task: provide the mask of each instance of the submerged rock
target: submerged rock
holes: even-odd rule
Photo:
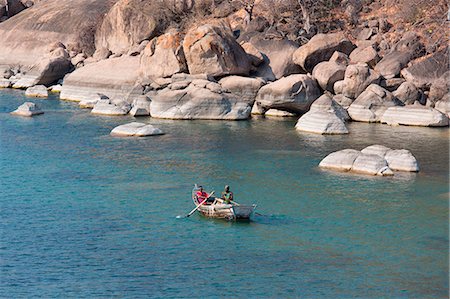
[[[331,153],[320,162],[319,167],[340,171],[349,171],[373,175],[389,176],[394,174],[392,170],[412,172],[419,172],[419,167],[416,158],[412,155],[410,151],[404,149],[398,150],[393,150],[387,147],[380,145],[373,145],[367,147],[361,151],[351,149],[347,149]]]
[[[25,102],[25,103],[18,107],[15,111],[11,112],[11,114],[15,115],[31,117],[32,116],[42,114],[44,113],[37,104],[30,102]]]
[[[32,97],[40,97],[44,98],[48,97],[48,92],[47,88],[43,85],[35,85],[37,86],[29,87],[25,92],[25,96]]]
[[[161,135],[166,134],[160,130],[160,129],[153,126],[153,125],[136,122],[132,122],[127,124],[121,125],[113,129],[110,134],[113,136],[132,136],[143,137],[148,136]]]

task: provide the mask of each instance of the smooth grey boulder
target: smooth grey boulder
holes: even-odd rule
[[[329,169],[341,171],[351,171],[353,164],[356,159],[361,153],[360,151],[352,149],[345,149],[335,152],[331,153],[328,155],[320,162],[319,167]]]
[[[450,93],[450,71],[445,72],[440,78],[434,81],[431,85],[430,90],[428,95],[427,104],[429,103],[432,106],[439,101],[447,99]]]
[[[110,134],[113,136],[130,136],[143,137],[147,136],[162,135],[166,133],[162,132],[159,128],[153,126],[153,125],[142,123],[137,122],[133,122],[131,123],[130,123],[118,126],[113,129]]]
[[[176,31],[171,31],[153,39],[148,43],[143,52],[140,61],[140,69],[144,77],[154,78],[169,77],[176,73],[182,73],[187,71],[187,67],[182,45],[182,37],[180,32]]]
[[[262,53],[252,44],[249,42],[244,42],[240,44],[244,50],[247,54],[249,58],[251,63],[254,67],[258,67],[260,65],[264,62],[264,57]]]
[[[401,149],[399,150],[391,150],[386,153],[385,158],[389,166],[393,170],[400,171],[415,172],[419,172],[419,167],[418,163],[416,159],[409,150]]]
[[[359,63],[355,65],[349,65],[346,70],[344,75],[344,79],[341,87],[343,95],[350,98],[355,99],[371,84],[376,84],[380,81],[380,77],[378,73],[370,69],[368,65],[364,63]]]
[[[246,119],[250,116],[252,101],[237,97],[230,93],[223,91],[219,93],[206,88],[196,86],[190,83],[186,88],[174,90],[167,88],[159,92],[152,97],[151,106],[151,116],[156,118],[177,119],[216,119],[233,120]]]
[[[406,105],[411,104],[413,104],[421,99],[421,94],[418,88],[413,84],[409,82],[404,82],[393,93],[394,96]]]
[[[25,103],[18,107],[15,111],[11,112],[12,115],[24,116],[29,117],[36,115],[39,115],[44,113],[37,104],[30,102],[25,102]]]
[[[379,122],[384,112],[390,107],[392,107],[403,104],[396,99],[392,94],[378,85],[372,84],[362,93],[358,97],[350,106],[348,109],[348,112],[352,120],[356,121],[369,122]]]
[[[380,120],[383,124],[384,123],[391,125],[400,125],[423,126],[431,126],[444,127],[449,125],[449,119],[447,115],[433,108],[420,105],[419,103],[414,105],[409,105],[402,107],[391,107],[386,110],[383,114]]]
[[[256,96],[259,90],[264,83],[264,81],[258,78],[253,78],[238,76],[228,76],[219,80],[218,84],[219,83],[223,89],[228,91],[238,96],[247,98],[253,100]]]
[[[126,98],[131,93],[142,94],[142,90],[135,89],[139,76],[139,56],[123,56],[116,58],[111,58],[88,64],[81,68],[79,68],[65,77],[60,96],[61,99],[65,100],[76,101],[91,100],[96,97],[98,93],[103,94],[110,98]]]
[[[361,150],[362,153],[367,154],[373,155],[377,155],[384,158],[387,152],[391,150],[392,149],[382,145],[371,145]]]
[[[379,61],[375,67],[375,71],[379,73],[385,78],[393,78],[399,75],[401,70],[408,64],[408,62],[417,57],[420,52],[421,46],[419,39],[416,33],[412,32],[407,32],[403,37],[391,50],[388,54],[387,54]]]
[[[344,35],[341,31],[337,33],[323,34],[318,34],[311,38],[311,40],[306,44],[302,46],[293,53],[293,61],[308,72],[311,72],[317,64],[323,61],[329,60],[335,51],[341,52],[348,55],[352,52],[355,47]]]
[[[367,174],[372,175],[380,175],[382,176],[393,175],[393,171],[389,168],[386,160],[378,155],[368,154],[361,153],[355,160],[352,167],[352,172]]]
[[[78,103],[79,107],[83,109],[90,109],[94,108],[95,104],[97,104],[98,101],[103,100],[109,100],[109,98],[103,94],[97,93],[98,94],[94,95],[91,97],[83,100]]]
[[[295,126],[296,130],[301,131],[320,134],[347,134],[348,130],[345,125],[344,121],[335,114],[335,113],[323,111],[310,111],[300,117],[298,121]]]
[[[348,58],[344,53],[335,52],[329,61],[325,61],[320,63],[315,66],[313,70],[312,75],[317,81],[323,90],[327,90],[334,93],[334,86],[335,82],[339,81],[344,79],[344,75],[347,67],[348,62]]]
[[[114,103],[113,101],[109,100],[98,100],[91,111],[92,114],[103,115],[116,116],[125,115],[130,111],[131,107],[130,105],[124,102],[118,102]]]
[[[272,108],[286,111],[294,113],[303,113],[309,110],[310,105],[319,97],[321,93],[316,81],[308,75],[297,74],[299,75],[292,75],[285,77],[261,87],[257,95],[256,100],[259,106],[265,110],[271,109]]]
[[[0,78],[0,89],[3,88],[7,88],[11,87],[12,84],[10,80],[6,79]]]
[[[47,87],[46,87],[43,85],[38,85],[30,87],[25,91],[25,96],[32,97],[40,97],[44,98],[48,97],[48,92]]]
[[[234,38],[229,26],[223,22],[216,24],[206,24],[190,29],[186,34],[183,41],[183,49],[190,74],[208,74],[212,76],[221,76],[234,74],[237,75],[248,75],[251,67],[251,63],[246,53]]]

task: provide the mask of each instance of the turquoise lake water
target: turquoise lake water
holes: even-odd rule
[[[73,103],[58,101],[55,96],[48,100],[31,99],[42,106],[46,114],[30,118],[12,116],[8,113],[27,100],[20,91],[1,91],[0,96],[0,297],[131,298],[448,298],[448,266],[449,130],[350,123],[348,136],[325,136],[298,133],[294,130],[295,120],[258,119],[237,122],[219,121],[174,121],[145,118],[139,120],[154,124],[168,134],[147,138],[112,138],[108,132],[117,125],[132,121],[133,117],[107,117],[93,116]],[[381,144],[394,148],[408,148],[417,158],[422,169],[419,174],[398,173],[392,178],[364,176],[323,171],[316,166],[328,153],[345,148],[361,149],[371,144]],[[248,223],[208,220],[196,214],[189,218],[177,219],[176,215],[185,215],[194,207],[189,195],[195,182],[219,194],[225,184],[229,184],[239,203],[256,203],[261,214]]]

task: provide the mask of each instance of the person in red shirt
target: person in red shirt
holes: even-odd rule
[[[199,190],[197,191],[196,195],[198,199],[198,203],[201,204],[201,203],[209,198],[209,194],[208,193],[204,191],[202,186],[199,186]],[[207,202],[204,203],[207,204]]]

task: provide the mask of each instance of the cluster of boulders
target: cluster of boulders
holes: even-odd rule
[[[91,108],[93,114],[147,116],[175,119],[218,119],[237,120],[249,118],[251,114],[270,115],[301,115],[296,126],[297,130],[325,134],[347,134],[347,121],[378,122],[394,125],[448,126],[450,111],[448,73],[448,51],[444,50],[420,58],[422,45],[417,35],[411,31],[391,46],[382,40],[383,34],[390,29],[385,19],[368,21],[358,32],[355,40],[341,32],[315,35],[302,47],[286,38],[268,39],[256,24],[250,24],[247,31],[237,33],[226,18],[195,26],[184,32],[173,29],[159,36],[158,25],[150,12],[136,10],[135,1],[118,0],[112,7],[104,7],[98,4],[95,13],[99,15],[106,9],[95,33],[95,51],[89,53],[73,46],[72,41],[64,43],[63,38],[47,47],[37,64],[31,68],[3,67],[0,87],[26,88],[38,85],[50,86],[64,77],[62,85],[51,86],[51,91],[61,91],[60,99],[79,102],[81,108]],[[37,87],[26,92],[30,95],[41,96],[46,92],[36,92]],[[38,2],[33,12],[45,11]],[[10,33],[6,38],[7,43],[15,38]],[[79,5],[85,5],[86,0],[76,0]],[[10,26],[12,19],[0,24]]]
[[[417,172],[420,170],[416,158],[412,155],[410,151],[403,149],[391,149],[382,145],[373,145],[367,147],[360,151],[352,149],[346,149],[331,153],[320,162],[319,167],[338,171],[359,173],[372,175],[389,176],[394,175],[394,171]]]

